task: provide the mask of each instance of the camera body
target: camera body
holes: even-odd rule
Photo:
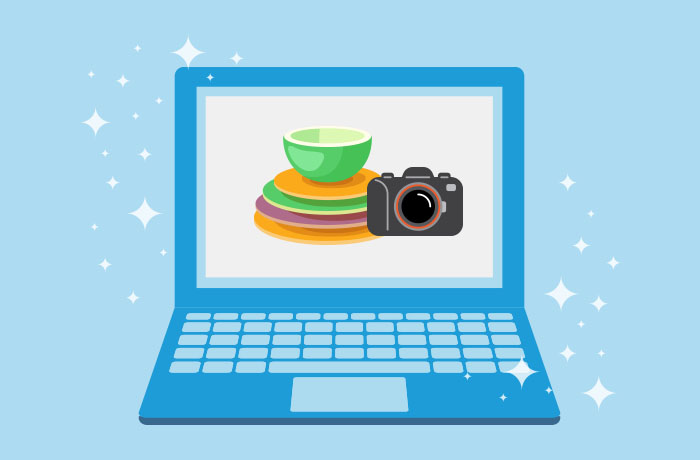
[[[447,173],[439,173],[436,178],[428,167],[411,167],[406,169],[402,177],[395,177],[390,173],[385,173],[369,182],[367,188],[367,225],[370,232],[378,236],[406,236],[410,235],[437,236],[453,236],[461,231],[463,224],[463,188],[461,182]]]

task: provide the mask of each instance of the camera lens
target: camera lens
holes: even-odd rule
[[[429,191],[423,188],[416,188],[405,193],[402,198],[400,205],[402,215],[409,222],[417,225],[424,224],[429,221],[435,215],[437,207],[437,201],[434,195]]]

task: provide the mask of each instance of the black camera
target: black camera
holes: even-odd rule
[[[461,182],[447,173],[439,173],[437,179],[429,168],[421,167],[407,168],[402,177],[395,177],[390,173],[385,173],[369,182],[367,188],[367,225],[370,232],[378,236],[417,235],[450,236],[458,234],[463,227],[463,188]]]

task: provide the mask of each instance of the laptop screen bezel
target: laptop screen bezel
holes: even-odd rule
[[[489,307],[519,307],[523,305],[524,280],[524,77],[520,68],[362,68],[358,67],[346,68],[250,68],[182,67],[175,73],[175,307],[214,308],[219,307],[309,309],[366,308],[399,309]],[[197,199],[197,91],[199,87],[487,87],[500,88],[502,97],[502,282],[501,287],[483,288],[197,288]],[[209,74],[216,75],[214,79],[206,79]]]

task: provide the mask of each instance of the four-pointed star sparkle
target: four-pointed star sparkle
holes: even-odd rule
[[[237,66],[239,63],[243,58],[236,52],[233,57],[230,58]]]
[[[520,383],[522,388],[525,382],[529,376],[533,374],[539,372],[529,368],[528,364],[521,357],[520,361],[511,369],[506,372],[516,377]]]
[[[607,262],[608,266],[609,264],[614,271],[615,267],[620,263],[614,258],[616,257],[612,257],[610,261]]]
[[[584,249],[585,249],[591,245],[588,244],[583,241],[582,236],[577,243],[572,246],[576,247],[580,252],[581,253],[583,253]]]
[[[559,283],[555,289],[545,294],[554,299],[558,304],[561,310],[566,302],[570,297],[577,295],[568,289],[564,284],[561,277]]]
[[[104,270],[105,271],[107,271],[107,268],[111,266],[112,264],[108,262],[106,258],[104,258],[102,262],[97,265],[101,266]]]
[[[187,67],[189,67],[191,62],[195,58],[199,55],[204,53],[193,46],[188,35],[186,43],[179,49],[171,53],[176,54],[184,60]]]
[[[101,154],[103,157],[107,157],[110,153],[105,149]]]
[[[91,78],[92,79],[95,75],[93,71],[91,70],[88,74],[89,78]]]
[[[93,224],[90,228],[94,229],[92,230],[95,231],[99,228],[97,224]]]
[[[123,88],[129,81],[129,80],[125,78],[124,74],[122,74],[122,75],[117,81],[122,87]]]
[[[167,252],[165,249],[162,249],[160,252],[161,255],[164,256],[168,253]]]
[[[118,183],[119,185],[119,183],[112,175],[111,179],[106,182],[113,190]]]
[[[164,101],[159,97],[154,101],[158,104],[160,104]]]
[[[134,49],[136,52],[140,52],[141,48],[142,49],[137,43],[135,47],[134,48]]]
[[[559,182],[566,188],[567,192],[573,184],[574,185],[576,182],[571,179],[567,174],[565,178],[561,181]]]
[[[94,109],[94,113],[91,117],[81,123],[88,125],[94,132],[95,136],[96,136],[100,128],[110,122],[101,118],[96,109]]]
[[[604,306],[608,304],[605,302],[598,296],[596,300],[593,302],[591,303],[599,312],[603,307]]]
[[[567,345],[565,349],[561,352],[560,353],[566,360],[567,363],[573,355],[575,355],[575,352],[574,352],[570,349],[568,345]]]
[[[151,156],[151,154],[144,148],[142,152],[138,154],[138,155],[142,157],[144,161],[148,159],[147,158]]]
[[[584,393],[593,399],[596,403],[599,410],[602,403],[608,396],[615,394],[604,387],[599,378],[598,377],[596,384],[589,390]]]
[[[156,211],[151,208],[147,202],[145,197],[143,201],[139,208],[129,213],[139,219],[142,223],[145,230],[150,220],[154,217],[162,213]]]
[[[134,304],[139,298],[132,289],[132,293],[126,298],[131,301],[132,304]]]

